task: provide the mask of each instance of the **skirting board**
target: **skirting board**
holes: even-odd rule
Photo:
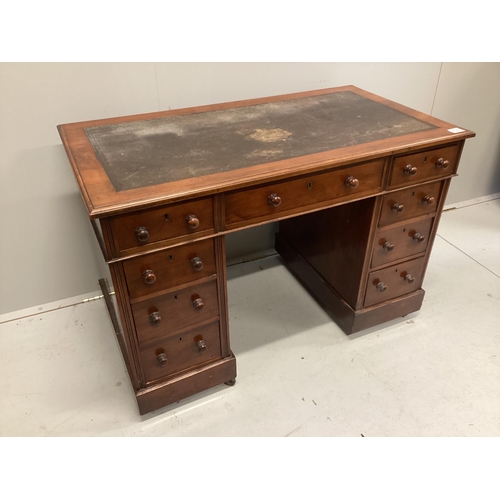
[[[101,290],[96,290],[96,291],[48,303],[30,307],[25,309],[10,312],[0,315],[0,324],[18,320],[25,318],[68,307],[70,307],[82,303],[103,298]]]
[[[500,193],[493,194],[477,198],[463,201],[463,202],[452,203],[448,205],[445,205],[443,211],[445,212],[451,210],[463,208],[474,205],[494,200],[500,198]]]

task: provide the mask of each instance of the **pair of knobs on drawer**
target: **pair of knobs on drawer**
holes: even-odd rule
[[[396,202],[391,207],[391,211],[399,213],[403,213],[405,208],[403,204]],[[425,195],[422,199],[422,203],[429,205],[433,205],[435,202],[435,198],[429,195]]]
[[[144,243],[148,241],[150,236],[149,232],[146,227],[141,225],[137,227],[135,231],[136,237],[139,241]],[[199,219],[193,214],[191,214],[186,217],[186,222],[188,227],[193,230],[198,228],[200,223]]]
[[[381,292],[386,292],[388,289],[388,287],[384,282],[380,281],[376,284],[376,289]],[[415,277],[408,273],[407,273],[403,276],[403,280],[408,283],[411,284],[415,282]]]
[[[282,198],[277,194],[273,193],[268,196],[268,203],[276,207],[280,206],[282,202]],[[359,186],[359,180],[354,177],[354,176],[350,176],[346,178],[344,182],[346,187],[355,188]]]
[[[409,164],[405,166],[403,170],[404,174],[412,176],[416,175],[418,171],[417,167],[413,166]],[[449,161],[444,159],[445,158],[440,158],[436,161],[435,166],[435,168],[441,169],[447,169],[449,166]]]
[[[162,322],[162,318],[159,312],[157,311],[153,311],[149,316],[149,320],[152,326],[159,326]],[[192,304],[194,308],[198,311],[202,311],[204,309],[205,305],[203,301],[200,297],[199,297],[192,299]]]
[[[423,243],[421,242],[425,241],[425,236],[418,232],[415,232],[415,233],[412,237],[413,240],[418,243]],[[382,246],[383,248],[389,252],[393,251],[395,247],[390,241],[385,241]]]
[[[157,351],[157,358],[156,358],[159,365],[163,367],[167,366],[169,362],[167,354],[164,351],[160,352]],[[207,351],[208,347],[205,340],[203,338],[196,340],[195,339],[197,349],[199,353],[203,353]]]
[[[149,269],[148,269],[143,272],[143,278],[144,282],[148,285],[153,285],[156,281],[156,276],[153,270]],[[195,257],[190,260],[190,264],[192,268],[196,271],[201,271],[203,268],[203,263],[199,257]]]

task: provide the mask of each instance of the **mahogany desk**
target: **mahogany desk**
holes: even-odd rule
[[[424,292],[422,283],[450,180],[456,173],[465,140],[476,134],[351,86],[230,103],[62,125],[58,129],[110,272],[111,281],[100,281],[142,415],[219,384],[235,384],[236,364],[229,342],[224,234],[279,220],[276,248],[291,271],[348,335],[421,309]],[[109,293],[108,284],[115,289],[114,299]]]

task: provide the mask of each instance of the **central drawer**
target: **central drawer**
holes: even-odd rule
[[[227,228],[242,226],[248,223],[274,220],[287,215],[292,215],[298,211],[303,212],[308,209],[313,209],[317,206],[328,206],[338,200],[350,199],[377,193],[381,191],[384,160],[377,161],[303,177],[297,179],[270,184],[266,186],[248,189],[232,193],[225,196],[225,222]]]
[[[148,295],[164,291],[174,287],[214,275],[216,271],[213,238],[169,249],[126,260],[123,264],[131,301]]]
[[[219,312],[216,279],[209,282],[182,289],[136,303],[132,307],[138,339],[141,343],[160,337],[168,336],[174,332],[188,328],[200,323],[218,318]]]

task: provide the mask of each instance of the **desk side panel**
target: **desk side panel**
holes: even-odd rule
[[[352,308],[356,310],[364,269],[364,265],[369,244],[371,224],[376,203],[375,197],[309,214],[280,222],[279,233],[316,271]]]

